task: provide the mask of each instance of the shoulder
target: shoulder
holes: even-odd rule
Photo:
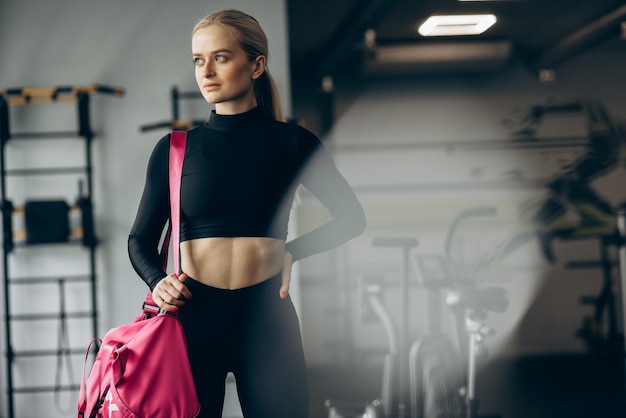
[[[193,144],[200,142],[207,130],[204,124],[202,124],[185,131],[186,137],[186,148],[189,148]],[[172,132],[169,132],[158,141],[154,149],[166,153],[168,152],[164,150],[169,150]]]
[[[153,149],[152,158],[159,158],[160,156],[167,157],[169,150],[170,136],[170,132],[157,141]]]
[[[158,140],[154,146],[149,158],[148,163],[148,171],[151,176],[157,176],[157,173],[162,173],[165,171],[167,171],[169,155],[169,151],[170,133],[162,137]]]
[[[187,133],[188,137],[196,137],[203,134],[202,133],[206,130],[206,126],[203,122],[203,124],[198,125],[188,130]]]
[[[321,147],[323,147],[322,141],[314,133],[307,129],[301,126],[297,125],[297,135],[298,141],[301,145],[302,149],[308,154],[314,152]]]
[[[183,132],[186,134],[186,140],[188,146],[191,141],[196,141],[200,140],[206,131],[206,127],[203,123]],[[160,140],[168,143],[171,138],[171,132]]]
[[[303,158],[307,158],[309,156],[319,148],[323,146],[322,142],[314,133],[300,125],[295,123],[275,121],[273,123],[275,133],[286,142],[287,142],[292,149],[296,150],[299,155]]]
[[[169,153],[171,138],[171,132],[169,132],[163,136],[155,143],[151,156],[151,161],[158,164],[163,163],[167,163],[169,157]],[[199,135],[198,131],[194,128],[187,132],[187,148],[189,144],[189,140],[198,137]]]

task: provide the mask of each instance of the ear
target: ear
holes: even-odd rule
[[[252,62],[253,66],[252,79],[256,80],[257,79],[265,72],[267,59],[264,55],[260,55]]]

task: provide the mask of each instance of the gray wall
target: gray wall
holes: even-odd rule
[[[3,0],[0,4],[0,88],[99,84],[123,87],[127,93],[122,97],[100,95],[92,97],[92,119],[97,135],[94,145],[95,207],[97,233],[101,241],[97,251],[98,280],[101,333],[112,327],[129,321],[138,314],[146,288],[133,271],[127,256],[126,241],[143,186],[147,159],[155,143],[168,129],[140,133],[139,126],[170,119],[169,90],[174,85],[185,91],[196,91],[190,52],[190,33],[194,24],[205,14],[223,8],[239,8],[256,17],[268,34],[271,53],[269,67],[278,84],[285,111],[289,114],[290,104],[286,15],[284,0],[201,1],[193,0],[178,2],[163,0],[104,1],[88,0]],[[82,149],[78,140],[67,140],[50,145],[42,141],[26,146],[15,140],[7,146],[10,164],[15,167],[27,165],[79,165]],[[74,130],[76,125],[74,104],[48,104],[12,109],[12,131]],[[67,274],[84,268],[85,254],[46,246],[46,249],[21,250],[15,257],[13,275],[30,274],[25,270],[42,270],[50,274]],[[39,178],[34,180],[10,180],[7,193],[18,207],[25,199],[62,197],[72,203],[78,195],[76,179]],[[12,295],[13,308],[19,311],[54,311],[58,305],[58,294],[55,288],[33,288]],[[16,366],[16,384],[50,385],[54,383],[55,361],[22,361]],[[56,344],[56,324],[46,321],[14,335],[16,349],[36,346],[54,348]],[[54,416],[56,410],[52,394],[40,395],[16,395],[16,410],[19,417]],[[90,337],[87,322],[70,322],[70,337],[73,347],[86,347]],[[200,101],[181,102],[182,118],[206,117],[211,109]],[[79,309],[85,305],[87,294],[77,288],[69,290],[68,309]],[[60,405],[73,411],[77,395],[61,394]],[[80,374],[83,356],[75,356],[74,379]],[[3,396],[6,382],[3,374],[1,385]],[[1,367],[5,368],[4,356]]]

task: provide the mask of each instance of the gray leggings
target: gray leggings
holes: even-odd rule
[[[308,414],[308,391],[305,362],[298,319],[290,298],[280,299],[279,290],[281,283],[279,275],[259,284],[236,290],[227,290],[210,287],[189,278],[186,284],[194,297],[178,313],[186,335],[191,366],[202,409],[199,418],[220,418],[222,413],[227,372],[232,372],[235,377],[240,404],[245,418],[306,418]]]

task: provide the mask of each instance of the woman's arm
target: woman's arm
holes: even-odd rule
[[[330,250],[361,234],[364,230],[366,225],[366,218],[362,207],[351,187],[337,169],[328,151],[318,138],[308,131],[300,129],[299,140],[309,157],[301,178],[301,182],[328,210],[330,217],[328,221],[316,228],[292,240],[286,244],[286,248],[292,256],[294,261],[319,253]]]
[[[147,283],[152,291],[161,279],[167,275],[162,268],[158,245],[165,225],[169,217],[169,189],[168,168],[169,146],[169,134],[157,143],[149,160],[144,188],[135,220],[131,229],[128,240],[128,250],[130,261],[137,274]]]

